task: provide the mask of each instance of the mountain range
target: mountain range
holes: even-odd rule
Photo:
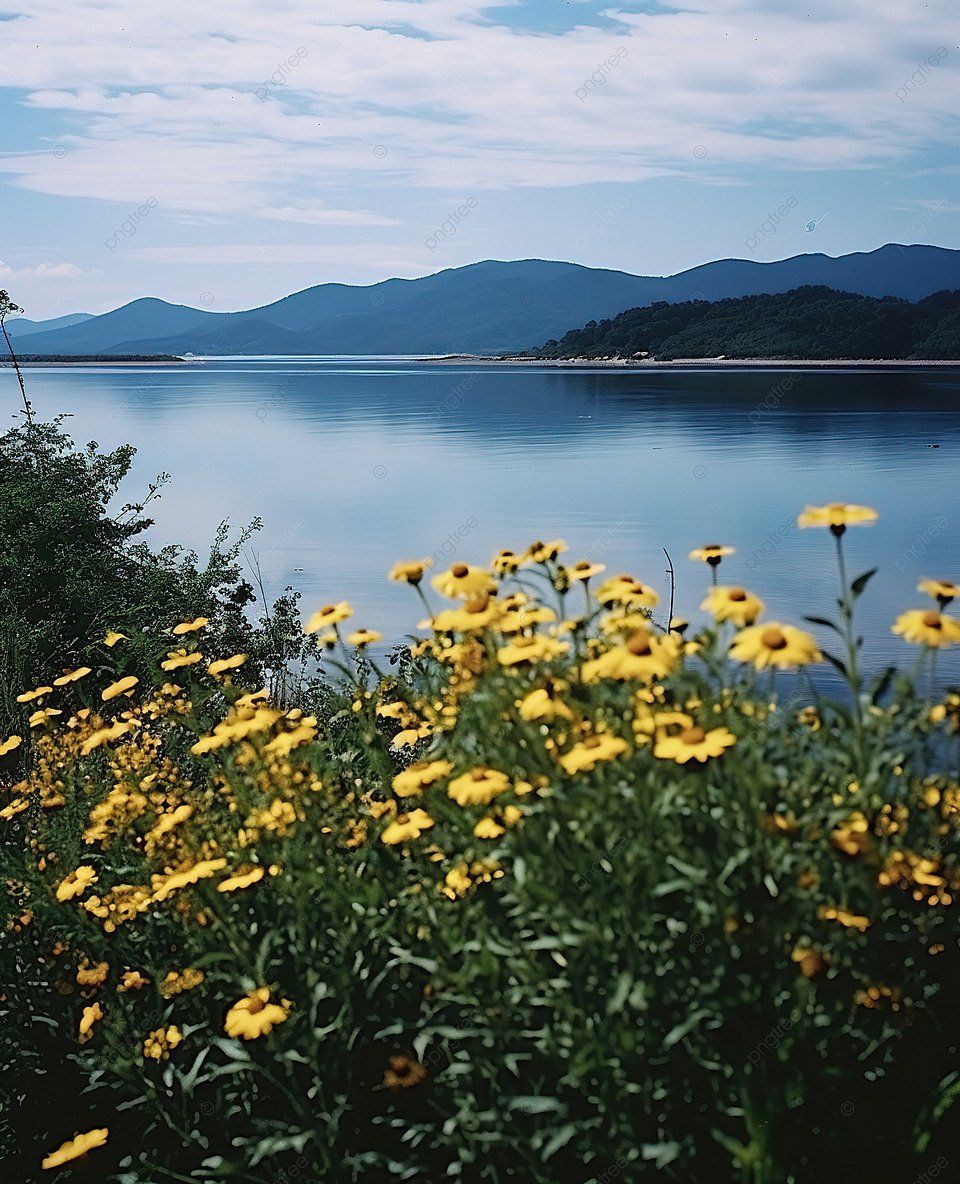
[[[246,355],[506,353],[534,348],[576,326],[662,301],[716,300],[789,291],[806,285],[820,285],[868,296],[895,296],[914,301],[946,289],[960,289],[960,251],[932,246],[888,244],[873,251],[833,257],[814,252],[767,264],[743,259],[722,259],[662,278],[542,260],[484,261],[411,280],[391,279],[365,287],[331,283],[314,286],[255,309],[220,313],[143,297],[102,315],[74,314],[47,322],[9,321],[18,350],[34,355],[147,354]]]

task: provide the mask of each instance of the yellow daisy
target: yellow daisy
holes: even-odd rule
[[[60,1167],[66,1163],[71,1162],[84,1156],[91,1150],[104,1146],[108,1140],[109,1128],[97,1128],[82,1134],[76,1135],[73,1139],[63,1143],[57,1150],[48,1154],[42,1161],[41,1168],[47,1170]]]
[[[719,566],[723,558],[735,553],[735,548],[718,544],[709,544],[702,547],[692,550],[688,556],[691,561],[703,562],[713,567]]]
[[[448,570],[437,575],[431,581],[434,588],[442,595],[451,599],[465,599],[483,596],[493,591],[496,586],[495,579],[484,569],[462,563],[456,563]]]
[[[185,621],[180,623],[173,627],[171,631],[174,635],[179,636],[198,631],[209,625],[209,619],[204,617],[198,617],[191,621]]]
[[[369,629],[359,629],[349,634],[346,641],[352,646],[359,648],[363,648],[382,639],[382,634],[377,631]]]
[[[765,625],[758,625],[744,629],[734,637],[730,650],[730,658],[742,662],[752,662],[757,670],[771,667],[786,668],[820,662],[822,658],[815,640],[810,634],[789,625],[772,622]]]
[[[126,694],[133,690],[138,684],[139,680],[136,676],[126,676],[111,684],[101,692],[101,699],[104,701],[109,701],[121,695]]]
[[[832,503],[818,507],[808,505],[798,517],[797,521],[799,528],[816,527],[827,527],[837,536],[842,535],[848,526],[859,524],[871,524],[879,518],[877,512],[870,507],[860,505],[840,503]]]
[[[567,652],[570,644],[542,635],[517,637],[513,642],[497,651],[498,662],[503,666],[510,667],[526,663],[533,663],[552,660]]]
[[[568,548],[565,541],[561,539],[556,539],[549,542],[545,542],[538,540],[531,544],[524,553],[521,562],[543,563],[557,558],[561,553],[566,552]]]
[[[659,603],[659,597],[656,592],[631,575],[622,574],[606,580],[596,591],[596,600],[602,605],[618,604],[632,608],[653,608]]]
[[[389,575],[390,580],[397,582],[405,582],[413,586],[419,585],[428,569],[434,565],[434,561],[431,557],[419,560],[398,562],[391,569]]]
[[[448,796],[461,806],[478,805],[486,805],[502,792],[509,788],[509,778],[501,772],[487,767],[478,767],[454,779],[448,787]]]
[[[570,720],[574,718],[572,710],[557,694],[558,688],[555,683],[544,687],[538,688],[528,693],[519,703],[519,713],[521,718],[529,722],[549,722],[557,718]]]
[[[904,638],[907,642],[932,648],[944,648],[960,642],[960,622],[944,613],[931,610],[908,610],[899,616],[892,627],[892,632]]]
[[[498,575],[503,576],[515,573],[518,569],[522,561],[522,557],[518,555],[513,551],[504,549],[498,552],[493,558],[491,562],[491,567]]]
[[[270,1032],[272,1028],[286,1021],[292,1004],[287,1000],[281,1000],[280,1004],[271,1002],[269,989],[264,987],[250,992],[231,1007],[226,1015],[224,1027],[227,1034],[232,1037],[247,1040],[255,1039]]]
[[[213,676],[217,676],[228,671],[236,669],[243,665],[248,659],[249,655],[245,654],[236,654],[230,657],[213,661],[208,664],[208,672]]]
[[[690,761],[704,763],[713,758],[722,756],[727,748],[736,743],[736,737],[723,726],[706,732],[701,726],[693,726],[675,735],[665,735],[657,740],[654,747],[654,756],[661,759],[671,760],[679,764],[685,764]]]
[[[576,744],[566,753],[559,757],[559,762],[567,774],[573,775],[582,771],[592,771],[598,763],[608,762],[627,752],[629,747],[625,741],[618,737],[605,733],[591,736]]]
[[[646,682],[666,677],[675,666],[679,655],[679,646],[676,638],[668,637],[657,638],[646,628],[635,629],[624,644],[612,647],[598,657],[584,662],[581,677],[586,684],[604,678],[619,680],[641,680]]]
[[[317,633],[348,619],[353,613],[352,607],[347,600],[323,606],[313,614],[304,626],[304,633]]]
[[[701,605],[702,610],[711,612],[717,622],[721,623],[729,620],[741,628],[752,625],[762,613],[765,605],[759,598],[736,586],[716,586],[711,588]]]
[[[941,608],[945,608],[948,604],[960,594],[960,585],[952,581],[924,578],[919,582],[917,589],[937,600]]]
[[[450,762],[443,760],[417,762],[395,775],[392,780],[392,788],[397,797],[404,798],[416,795],[428,786],[449,776],[452,771]]]
[[[112,629],[107,631],[106,635],[102,640],[102,644],[110,648],[114,647],[119,641],[130,639],[125,635]]]
[[[53,685],[57,687],[63,686],[73,682],[78,681],[91,673],[91,668],[86,666],[82,666],[67,672],[53,681]]]
[[[408,813],[398,815],[395,820],[390,823],[381,834],[381,842],[391,846],[409,842],[419,838],[422,832],[433,827],[435,823],[431,816],[421,809],[416,809]]]
[[[22,739],[19,735],[13,734],[4,741],[0,743],[0,757],[4,756],[18,748],[22,743]]]
[[[605,565],[591,562],[587,560],[581,560],[566,570],[570,580],[575,581],[586,581],[597,575],[602,574],[606,569]]]

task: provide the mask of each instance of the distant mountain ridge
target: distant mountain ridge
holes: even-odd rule
[[[649,358],[655,360],[726,358],[817,359],[960,360],[960,290],[939,292],[915,302],[889,296],[875,297],[834,290],[825,286],[804,286],[784,293],[742,297],[710,302],[661,303],[628,310],[611,319],[592,321],[533,352],[535,356],[547,359]]]
[[[138,299],[115,310],[65,325],[48,323],[42,330],[15,334],[19,349],[34,354],[384,354],[509,353],[533,348],[575,326],[661,301],[714,300],[788,291],[805,285],[821,285],[867,296],[895,296],[914,301],[946,289],[960,289],[960,251],[931,246],[889,244],[873,251],[838,256],[807,254],[772,263],[727,259],[705,264],[669,277],[651,277],[544,260],[484,261],[412,280],[390,279],[367,287],[328,283],[306,289],[259,308],[220,314],[151,298]]]

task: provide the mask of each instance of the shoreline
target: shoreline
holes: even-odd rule
[[[550,359],[527,356],[452,354],[437,356],[396,355],[305,355],[300,358],[288,355],[276,355],[286,361],[307,362],[358,359],[366,361],[401,361],[442,366],[476,365],[563,369],[592,369],[646,371],[685,369],[718,370],[759,369],[848,369],[853,370],[960,369],[960,360],[857,359],[709,358],[696,358],[664,360],[603,358]],[[17,359],[21,369],[106,367],[117,368],[158,367],[181,367],[220,361],[270,361],[275,355],[212,355],[186,358],[166,357],[134,359],[116,358],[37,358]],[[0,368],[14,369],[9,358],[0,359]]]
[[[551,359],[522,356],[457,354],[438,357],[425,357],[414,359],[419,362],[431,362],[443,364],[479,364],[539,366],[570,369],[587,368],[650,370],[679,368],[724,369],[753,368],[811,368],[862,368],[885,369],[924,368],[960,368],[960,360],[860,359],[841,358],[835,359],[814,359],[752,358],[748,359],[716,358],[691,358],[663,360],[606,358],[602,359]]]

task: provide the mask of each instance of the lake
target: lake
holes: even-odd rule
[[[222,518],[239,526],[259,515],[264,526],[252,544],[272,595],[290,583],[303,591],[306,612],[332,599],[350,598],[359,624],[376,627],[392,640],[411,628],[420,615],[413,593],[385,579],[393,560],[434,554],[442,566],[455,559],[483,563],[501,546],[519,551],[535,538],[566,538],[570,560],[588,556],[668,591],[662,547],[669,549],[677,570],[677,611],[696,622],[708,571],[686,559],[689,549],[710,541],[733,544],[739,552],[721,568],[722,582],[743,583],[767,601],[767,615],[795,621],[804,613],[830,612],[837,586],[832,541],[827,531],[798,531],[793,523],[804,504],[839,500],[869,503],[880,512],[879,525],[848,531],[850,572],[882,565],[864,600],[861,621],[869,667],[916,653],[888,632],[894,613],[924,601],[914,588],[920,575],[960,577],[957,524],[960,497],[960,369],[874,369],[684,368],[653,370],[435,363],[379,358],[213,359],[185,366],[27,369],[28,390],[39,416],[70,413],[68,425],[79,441],[97,440],[104,448],[131,441],[139,450],[126,496],[133,497],[161,470],[173,476],[155,510],[154,543],[182,542],[203,552]],[[11,410],[18,399],[13,372],[4,370],[0,383]]]

